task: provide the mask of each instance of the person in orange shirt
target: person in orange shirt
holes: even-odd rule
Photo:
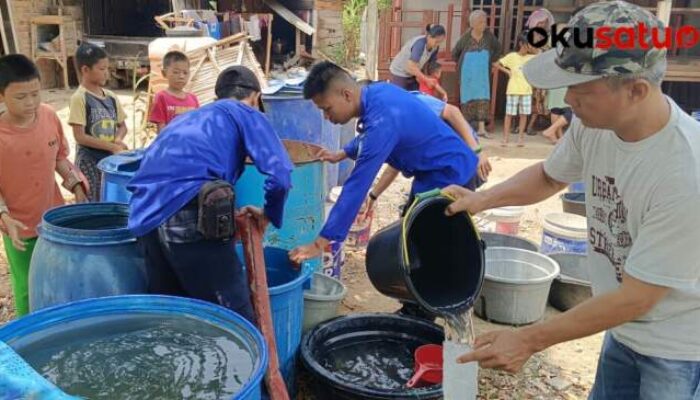
[[[0,228],[8,261],[17,317],[29,312],[28,295],[28,274],[31,257],[37,238],[36,228],[46,210],[65,203],[55,179],[55,171],[63,178],[63,186],[74,193],[77,202],[87,201],[87,181],[68,159],[69,149],[59,118],[51,107],[41,103],[39,72],[33,62],[23,55],[9,55],[0,58],[0,101],[5,104],[7,111],[0,114]]]

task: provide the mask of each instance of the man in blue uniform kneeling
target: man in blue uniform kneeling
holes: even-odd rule
[[[254,321],[249,289],[234,245],[234,199],[233,186],[243,172],[246,160],[250,158],[260,172],[266,175],[264,209],[249,207],[239,211],[252,214],[257,224],[264,230],[268,222],[279,228],[282,224],[284,204],[291,185],[292,164],[284,147],[265,116],[258,110],[261,90],[257,77],[247,67],[235,66],[224,70],[218,78],[215,89],[218,101],[180,116],[164,129],[146,152],[139,170],[128,186],[133,195],[130,202],[129,228],[138,239],[139,246],[145,256],[151,293],[177,295],[205,300],[236,311],[250,321]]]

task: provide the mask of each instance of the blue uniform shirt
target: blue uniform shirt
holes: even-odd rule
[[[356,160],[356,164],[327,220],[319,236],[334,241],[344,240],[381,166],[386,162],[407,177],[414,177],[412,193],[419,193],[453,184],[466,185],[475,174],[478,161],[477,157],[451,128],[416,96],[394,85],[383,83],[375,83],[362,88],[359,124],[362,128],[360,135],[343,148],[347,155]]]
[[[434,97],[418,91],[411,91],[412,95],[413,94],[432,110],[435,114],[441,117],[443,113],[446,106],[446,103]],[[469,126],[470,131],[475,140],[479,143],[479,138],[477,133]]]
[[[130,204],[129,228],[135,236],[142,236],[161,225],[195,197],[205,182],[218,179],[227,181],[233,185],[242,174],[247,156],[251,159],[259,171],[268,176],[265,185],[265,213],[273,225],[279,228],[282,223],[284,204],[291,185],[291,173],[293,166],[285,149],[266,117],[258,111],[234,100],[221,100],[180,116],[168,125],[147,149],[138,171],[127,187],[133,194]]]

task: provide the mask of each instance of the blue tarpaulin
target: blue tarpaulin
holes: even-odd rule
[[[0,341],[0,397],[4,400],[78,400],[81,398],[68,395],[63,392],[50,382],[44,378],[20,357],[15,351],[2,341]]]

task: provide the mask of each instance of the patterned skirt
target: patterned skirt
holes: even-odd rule
[[[461,105],[461,110],[463,115],[467,121],[471,123],[476,122],[488,122],[490,118],[490,100],[473,100]]]

